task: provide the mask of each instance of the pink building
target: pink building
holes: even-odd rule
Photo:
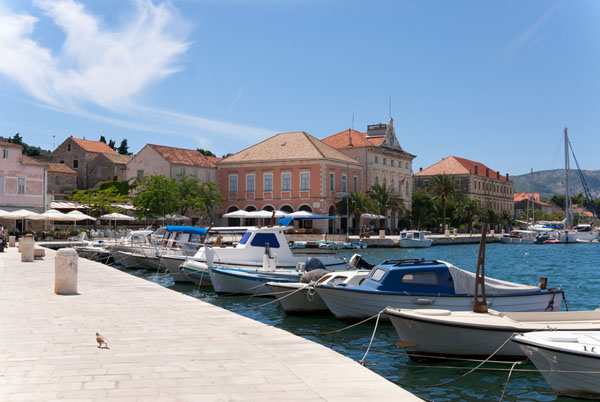
[[[7,211],[12,211],[20,209],[27,209],[36,212],[43,212],[45,207],[47,182],[46,165],[30,157],[22,155],[22,146],[15,144],[4,142],[0,142],[0,209]],[[21,228],[22,222],[17,222],[17,227]],[[8,228],[13,229],[10,222]]]
[[[346,192],[363,191],[362,167],[360,163],[304,132],[292,132],[279,134],[217,162],[218,176],[218,186],[224,199],[222,214],[238,210],[254,211],[279,209],[287,212],[306,211],[324,215],[336,215],[336,205]],[[329,233],[346,233],[346,224],[345,219],[336,219],[308,221],[302,224]],[[228,224],[238,224],[232,218]]]

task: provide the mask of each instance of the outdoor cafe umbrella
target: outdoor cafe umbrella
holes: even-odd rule
[[[116,229],[116,222],[119,221],[134,221],[135,219],[136,218],[130,216],[118,213],[109,213],[111,214],[106,214],[99,217],[99,219],[105,219],[111,221],[115,220],[115,231]]]
[[[11,212],[10,212],[2,217],[6,219],[24,220],[23,230],[25,231],[26,229],[26,220],[31,219],[35,220],[40,214],[30,211],[23,209],[15,211]]]
[[[66,214],[69,217],[74,221],[75,229],[76,227],[77,221],[85,220],[89,220],[96,221],[96,218],[92,217],[77,210],[73,210]]]
[[[245,218],[248,216],[249,212],[244,210],[237,210],[235,211],[234,211],[224,214],[223,217],[230,218]]]

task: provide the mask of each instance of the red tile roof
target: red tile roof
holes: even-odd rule
[[[48,172],[60,173],[77,174],[77,172],[69,167],[65,164],[49,162],[44,162],[48,167]]]
[[[527,200],[529,198],[534,200],[536,201],[540,201],[540,197],[539,193],[531,193],[523,192],[521,193],[514,193],[513,198],[514,196],[514,202],[518,202],[523,200]],[[530,197],[531,194],[531,198]]]
[[[45,163],[43,163],[37,160],[32,157],[24,155],[22,155],[21,158],[21,163],[26,164],[42,166],[46,166]]]
[[[95,141],[76,138],[74,137],[70,137],[73,141],[86,151],[91,152],[101,153],[116,154],[117,152],[104,143],[99,141]]]
[[[0,142],[0,146],[7,146],[18,147],[22,147],[22,145],[14,144],[15,143],[4,142]]]
[[[208,157],[196,150],[177,148],[152,144],[148,145],[161,154],[169,163],[205,167],[215,167],[217,162],[222,158]]]
[[[493,179],[497,179],[497,172],[490,169],[487,166],[481,163],[458,157],[450,156],[445,158],[424,170],[415,174],[415,176],[431,176],[441,174],[449,174],[453,175],[464,174],[476,174],[482,177],[488,177]],[[498,179],[507,181],[506,177],[500,174]],[[489,176],[485,175],[488,168],[489,170]],[[475,173],[475,167],[477,167],[477,173]]]
[[[109,153],[102,153],[102,155],[111,161],[116,164],[126,164],[134,157],[131,155],[124,155],[117,153],[113,154]]]
[[[351,129],[348,129],[332,135],[321,140],[324,143],[336,149],[343,149],[359,147],[377,147],[381,145],[385,139],[385,136],[377,137],[367,138],[367,133]],[[399,151],[400,152],[414,157],[415,156],[403,150]],[[351,139],[351,146],[349,139],[349,132]]]

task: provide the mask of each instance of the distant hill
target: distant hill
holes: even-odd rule
[[[535,172],[533,172],[532,187],[531,192],[539,192],[542,199],[550,198],[553,195],[565,195],[565,186],[564,169],[557,169]],[[593,198],[600,198],[600,170],[584,170],[582,172]],[[514,182],[514,192],[528,192],[530,187],[530,174],[523,174],[525,175],[513,176],[511,178]],[[577,170],[571,170],[571,182],[572,194],[576,195],[583,192],[583,187]]]

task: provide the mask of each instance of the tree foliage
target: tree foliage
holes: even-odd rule
[[[0,136],[0,141],[7,142],[19,145],[23,147],[22,151],[23,155],[35,157],[36,156],[51,156],[51,151],[43,149],[37,146],[33,146],[26,144],[20,134],[16,133],[13,137],[4,137]]]
[[[136,192],[132,200],[133,205],[136,209],[135,213],[137,217],[148,218],[155,218],[167,215],[172,213],[177,209],[178,187],[176,181],[163,175],[152,175],[150,176],[145,176],[137,183]]]
[[[459,199],[462,195],[458,185],[454,181],[451,176],[444,174],[435,175],[427,186],[426,191],[431,195],[433,199],[438,199],[441,201],[442,215],[442,221],[443,229],[446,229],[446,213],[447,201]]]
[[[106,144],[106,137],[105,139],[104,135],[101,135],[100,139],[98,140],[101,142],[105,144]]]
[[[486,214],[486,210],[485,209],[479,200],[467,198],[463,201],[459,203],[454,211],[454,215],[456,219],[467,224],[467,229],[468,233],[471,233],[473,225],[473,223],[476,218],[480,218]]]
[[[130,190],[134,189],[135,185],[131,184],[127,181],[113,180],[108,180],[110,181],[101,182],[98,187],[101,190],[107,189],[112,187],[116,189],[117,193],[122,196],[127,197],[129,194]]]
[[[97,217],[108,213],[119,212],[121,208],[114,207],[113,204],[118,204],[128,202],[128,197],[119,193],[117,187],[110,186],[103,189],[75,190],[69,198],[69,200],[76,202],[89,207],[89,213],[93,216]]]
[[[127,139],[123,139],[120,144],[120,145],[117,150],[118,153],[122,155],[131,155],[131,153],[129,152]]]
[[[342,198],[342,199],[336,206],[337,213],[349,215],[354,214],[357,223],[354,228],[354,234],[358,234],[361,226],[361,216],[365,213],[377,213],[377,207],[372,198],[361,192],[352,192]]]
[[[432,198],[426,192],[415,192],[413,194],[411,218],[413,226],[419,229],[431,227],[435,223],[437,212]]]
[[[112,139],[111,139],[108,144],[108,146],[114,150],[116,150],[115,141]]]
[[[197,148],[197,151],[201,153],[206,156],[212,157],[216,157],[216,156],[212,151],[203,149],[201,148]]]

